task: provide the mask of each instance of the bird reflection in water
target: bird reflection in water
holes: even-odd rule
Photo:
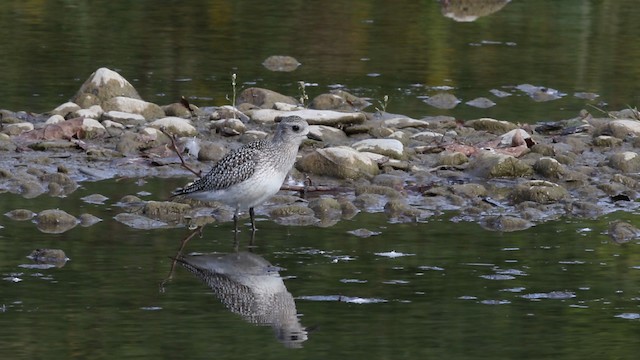
[[[274,266],[262,257],[249,252],[236,252],[231,254],[183,255],[176,256],[175,260],[205,283],[212,289],[215,296],[232,312],[240,315],[250,323],[258,325],[267,325],[272,327],[278,340],[288,347],[297,348],[301,347],[303,342],[307,340],[307,330],[300,324],[292,294],[288,292],[282,279],[279,274],[280,268]]]

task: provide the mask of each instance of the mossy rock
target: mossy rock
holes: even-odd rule
[[[511,194],[511,199],[515,204],[527,201],[531,201],[542,204],[548,204],[557,202],[563,200],[568,199],[569,195],[568,191],[564,187],[552,182],[541,180],[531,180],[523,184],[517,185]]]

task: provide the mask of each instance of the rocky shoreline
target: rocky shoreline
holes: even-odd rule
[[[78,182],[123,177],[183,177],[191,174],[181,165],[168,135],[175,135],[177,148],[192,167],[206,170],[229,149],[250,141],[268,136],[280,116],[297,115],[307,120],[322,142],[308,141],[301,146],[298,160],[285,189],[258,210],[258,214],[269,217],[280,224],[330,226],[361,211],[386,213],[390,222],[425,222],[444,211],[456,213],[452,221],[476,221],[489,230],[504,231],[522,230],[543,222],[565,217],[596,218],[614,211],[637,211],[640,186],[640,114],[632,108],[598,117],[583,110],[576,118],[536,125],[522,125],[486,118],[463,121],[443,116],[415,119],[382,111],[365,112],[371,104],[344,91],[335,91],[317,96],[305,105],[298,99],[261,88],[247,88],[237,95],[235,106],[199,108],[185,100],[163,106],[144,101],[129,82],[113,71],[101,68],[91,75],[71,100],[44,114],[1,110],[0,153],[0,190],[31,198],[42,195],[65,196],[76,190]],[[146,228],[204,224],[231,219],[232,210],[223,205],[192,202],[146,201],[127,194],[120,201],[123,211],[115,219],[133,227]],[[59,232],[67,229],[42,227],[42,231]],[[638,237],[637,229],[632,227],[630,238]],[[51,223],[49,212],[42,224]],[[81,220],[60,222],[76,225]],[[300,201],[303,192],[307,201]]]

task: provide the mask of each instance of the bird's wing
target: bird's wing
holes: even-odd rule
[[[177,189],[173,194],[174,196],[187,194],[195,192],[221,190],[245,180],[253,175],[257,164],[256,159],[261,147],[252,143],[229,153],[213,166],[213,168],[204,176],[182,188]]]

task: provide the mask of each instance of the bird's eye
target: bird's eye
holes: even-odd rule
[[[296,125],[293,125],[292,128],[294,132],[296,132],[300,131],[300,126]]]

